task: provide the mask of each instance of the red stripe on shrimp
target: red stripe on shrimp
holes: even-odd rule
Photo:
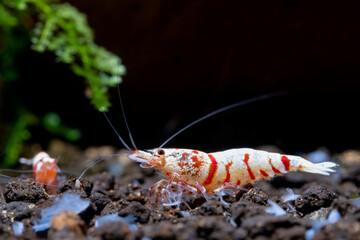
[[[260,173],[265,177],[268,177],[269,176],[264,170],[260,169]]]
[[[254,180],[256,179],[248,163],[250,157],[249,154],[246,153],[245,156],[244,160],[243,160],[246,165],[247,165],[247,169],[250,177],[252,181],[253,180]]]
[[[209,158],[210,158],[211,162],[209,169],[209,172],[207,177],[203,184],[204,186],[207,185],[211,184],[215,174],[217,170],[217,162],[214,156],[210,154],[208,154]]]
[[[229,171],[231,164],[232,166],[232,162],[230,162],[225,166],[226,168],[226,173],[227,173],[226,177],[224,181],[224,183],[226,183],[230,181],[230,169]]]
[[[272,165],[271,158],[269,158],[269,163],[271,167],[275,174],[276,173],[281,173],[279,169],[276,168]]]
[[[284,154],[281,158],[281,160],[284,166],[286,171],[289,171],[290,167],[290,161]]]

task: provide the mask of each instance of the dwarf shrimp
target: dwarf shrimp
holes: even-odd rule
[[[327,175],[331,172],[335,172],[332,168],[337,164],[330,162],[326,162],[314,164],[298,156],[285,155],[247,148],[233,149],[220,152],[210,153],[187,149],[160,148],[147,151],[135,151],[128,155],[130,158],[141,163],[141,166],[154,168],[169,179],[167,182],[161,181],[150,188],[150,203],[157,203],[160,198],[168,204],[178,204],[182,195],[201,193],[207,198],[206,194],[213,194],[232,191],[238,189],[247,184],[260,180],[268,180],[275,176],[282,175],[290,171],[301,171],[318,174]]]
[[[275,93],[253,98],[230,105],[214,111],[191,123],[174,134],[169,138],[158,148],[146,151],[138,150],[134,144],[128,125],[126,123],[131,141],[136,151],[132,151],[115,129],[108,118],[104,112],[104,114],[107,120],[123,144],[130,152],[128,156],[131,159],[141,163],[140,166],[146,168],[154,168],[165,177],[165,178],[149,188],[149,203],[154,204],[161,202],[164,205],[179,205],[183,197],[195,194],[201,194],[208,200],[207,194],[217,194],[221,196],[225,194],[234,194],[234,191],[241,189],[245,185],[260,180],[268,180],[275,176],[284,174],[290,171],[301,171],[318,174],[327,175],[331,172],[334,172],[333,167],[337,166],[335,163],[329,162],[314,164],[298,156],[286,155],[247,148],[232,149],[220,152],[210,153],[189,149],[167,148],[163,148],[169,141],[182,132],[197,123],[223,111],[246,104],[270,98],[283,93]],[[120,99],[122,111],[123,107]],[[123,111],[124,120],[126,119]]]
[[[57,159],[55,158],[50,157],[49,154],[43,151],[39,151],[34,157],[30,159],[24,158],[20,158],[19,162],[24,164],[31,165],[32,165],[33,169],[33,174],[37,184],[38,184],[46,188],[51,193],[55,192],[55,188],[53,188],[59,184],[59,177],[60,169],[57,164]]]

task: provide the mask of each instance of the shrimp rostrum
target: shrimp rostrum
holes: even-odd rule
[[[151,167],[156,169],[170,180],[165,181],[161,181],[150,188],[150,203],[156,203],[160,200],[166,204],[178,204],[183,195],[199,194],[203,194],[206,199],[206,194],[222,193],[227,190],[241,189],[241,186],[260,180],[268,180],[275,176],[282,175],[290,171],[301,171],[318,174],[327,175],[331,172],[335,172],[332,168],[337,164],[330,162],[326,162],[315,164],[298,156],[285,155],[247,148],[233,149],[225,151],[212,153],[208,154],[200,151],[187,149],[160,148],[147,151],[134,151],[128,156],[132,159],[140,162],[142,167]]]
[[[220,152],[208,153],[189,149],[167,148],[162,147],[180,133],[197,123],[219,113],[242,105],[276,96],[283,93],[274,93],[257,97],[243,101],[221,108],[206,115],[183,128],[170,137],[158,148],[147,151],[137,150],[128,127],[130,138],[136,151],[134,151],[127,145],[116,131],[106,115],[105,116],[110,125],[126,148],[130,151],[129,158],[140,163],[142,167],[147,167],[154,168],[166,178],[150,187],[149,200],[151,204],[161,203],[168,206],[179,205],[183,198],[194,194],[202,194],[206,200],[208,194],[217,194],[220,196],[227,194],[234,195],[235,191],[250,183],[260,180],[268,180],[275,176],[282,175],[290,171],[302,171],[316,174],[329,175],[330,172],[334,172],[334,167],[338,165],[330,161],[316,164],[298,156],[286,155],[257,150],[246,148],[233,149]],[[127,126],[126,118],[124,114],[124,119]]]

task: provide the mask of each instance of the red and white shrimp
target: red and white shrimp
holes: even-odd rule
[[[60,172],[60,168],[57,165],[57,159],[55,158],[51,158],[46,152],[42,151],[41,151],[35,155],[32,159],[20,158],[20,163],[26,164],[31,166],[32,164],[34,177],[36,181],[36,183],[44,187],[46,187],[53,192],[53,187],[58,185],[58,173]]]
[[[142,167],[148,167],[155,168],[169,180],[159,182],[150,188],[150,203],[156,203],[160,200],[170,205],[178,204],[181,196],[190,194],[201,193],[206,197],[207,193],[214,194],[233,189],[241,189],[241,186],[260,180],[268,180],[275,176],[282,175],[290,171],[301,171],[325,175],[329,175],[330,172],[335,172],[332,168],[337,165],[332,162],[326,162],[315,164],[298,156],[286,155],[247,148],[233,149],[225,151],[206,154],[208,153],[195,150],[185,149],[161,148],[148,151],[135,151],[128,155],[132,159],[140,162]]]
[[[247,148],[233,149],[221,152],[209,153],[189,149],[161,148],[167,143],[176,136],[193,125],[214,115],[227,110],[246,104],[266,99],[284,94],[280,92],[257,97],[243,101],[221,108],[206,115],[191,123],[177,132],[169,138],[158,148],[147,151],[141,151],[136,148],[127,124],[122,104],[120,99],[122,110],[131,141],[136,150],[132,151],[115,129],[104,112],[105,117],[122,143],[130,152],[128,156],[131,159],[141,163],[141,167],[150,167],[155,169],[167,178],[160,181],[150,188],[150,196],[149,201],[153,204],[160,202],[164,205],[179,205],[183,196],[195,194],[202,194],[207,200],[207,194],[233,194],[235,189],[242,189],[241,187],[247,184],[263,179],[267,180],[277,175],[282,175],[290,171],[301,171],[325,175],[336,170],[331,169],[337,165],[331,162],[326,162],[315,164],[300,157],[296,156],[273,153]],[[86,169],[81,176],[88,170]]]

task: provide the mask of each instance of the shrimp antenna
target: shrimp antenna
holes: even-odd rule
[[[0,177],[6,178],[10,179],[13,178],[13,177],[2,174],[0,174]]]
[[[127,154],[129,153],[127,152],[121,152],[123,153],[119,153],[106,156],[102,157],[101,157],[97,159],[89,166],[85,169],[77,179],[79,179],[80,180],[85,173],[91,168],[100,162],[106,159],[122,155]]]
[[[117,131],[113,125],[105,112],[103,112],[104,115],[107,121],[111,127],[118,137],[119,139],[125,147],[126,148],[130,151],[131,151],[131,149],[125,142],[121,137],[119,133]]]
[[[121,107],[123,117],[128,131],[130,140],[131,140],[132,146],[133,146],[136,151],[137,149],[137,147],[136,146],[133,138],[129,127],[128,124],[125,113],[121,97],[120,93],[120,89],[119,85],[117,86],[118,90],[118,94]]]
[[[285,91],[280,91],[282,92],[277,92],[263,95],[245,100],[226,106],[212,112],[194,121],[178,131],[170,137],[163,143],[161,144],[159,148],[161,148],[171,140],[178,135],[187,129],[196,124],[208,118],[220,113],[228,110],[234,108],[251,103],[256,102],[270,98],[277,96],[283,95],[287,92]]]
[[[28,170],[22,170],[8,169],[0,169],[0,172],[8,172],[23,173],[32,173],[33,171],[32,169]]]
[[[105,112],[106,111],[102,111],[102,112],[104,115],[107,121],[111,127],[118,137],[120,141],[121,141],[125,148],[127,148],[130,152],[131,150],[131,149],[125,142],[121,137],[119,133],[117,131],[113,125]],[[92,90],[94,89],[91,79],[89,79],[89,82]]]

